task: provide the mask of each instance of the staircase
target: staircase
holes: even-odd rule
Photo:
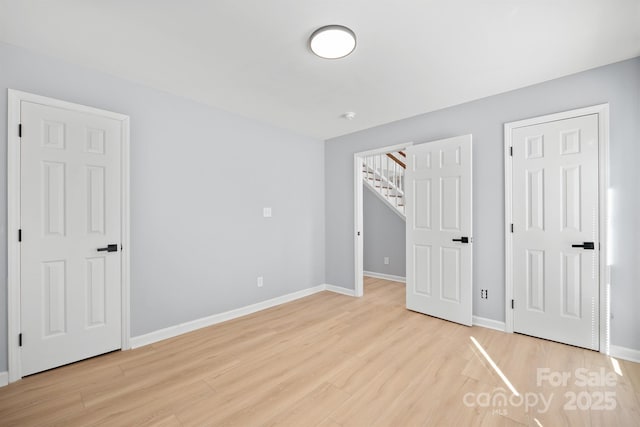
[[[363,183],[380,198],[402,218],[406,219],[405,212],[404,183],[405,185],[406,153],[403,151],[393,151],[395,152],[382,153],[369,156],[363,158]]]

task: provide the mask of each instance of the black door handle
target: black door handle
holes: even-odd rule
[[[118,248],[118,245],[116,244],[110,244],[106,246],[108,247],[98,248],[97,251],[102,252],[104,251],[109,252],[117,252]]]
[[[469,238],[467,237],[462,237],[459,239],[452,239],[452,241],[457,242],[465,243],[469,243]]]
[[[572,245],[572,247],[577,248],[582,248],[590,250],[594,250],[595,249],[594,242],[583,242],[583,244],[576,244]]]

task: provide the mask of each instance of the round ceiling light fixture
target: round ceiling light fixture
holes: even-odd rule
[[[338,25],[328,25],[320,28],[313,32],[309,40],[309,46],[313,53],[322,58],[329,59],[337,59],[345,57],[351,53],[356,48],[356,37],[354,32],[350,29],[344,26]]]

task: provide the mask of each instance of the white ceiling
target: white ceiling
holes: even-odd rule
[[[640,0],[207,0],[0,0],[0,41],[34,50],[311,136],[326,139],[640,55]],[[329,24],[344,24],[356,32],[359,45],[351,56],[338,60],[323,60],[311,54],[306,39],[316,28]],[[356,111],[357,117],[351,122],[339,117],[346,111]]]

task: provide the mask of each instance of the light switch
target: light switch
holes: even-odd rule
[[[263,208],[263,217],[267,218],[268,217],[272,217],[272,209],[270,207],[267,207]]]

